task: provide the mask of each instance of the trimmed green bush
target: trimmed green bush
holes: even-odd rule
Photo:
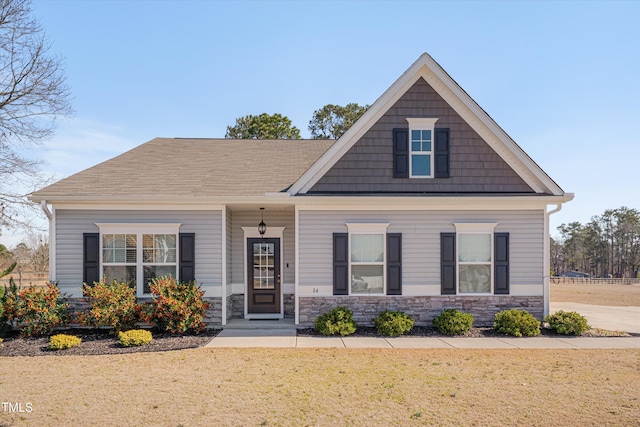
[[[405,313],[401,311],[394,311],[386,310],[378,315],[374,320],[374,325],[379,334],[390,336],[397,336],[409,333],[413,328],[415,321]]]
[[[496,313],[494,323],[494,329],[501,333],[518,337],[527,336],[536,336],[540,334],[540,322],[531,314],[525,310],[511,309]]]
[[[203,300],[204,291],[194,282],[179,282],[171,276],[154,279],[150,285],[153,301],[144,307],[142,319],[156,325],[159,329],[173,333],[184,333],[190,330],[197,334],[206,328],[203,320],[206,311],[209,307],[209,303]]]
[[[50,350],[61,350],[71,348],[77,346],[81,343],[81,338],[71,335],[62,334],[58,334],[50,337],[49,343],[47,349]]]
[[[357,330],[357,324],[353,317],[353,312],[349,309],[343,306],[335,308],[324,314],[318,316],[314,324],[314,329],[319,333],[326,336],[329,335],[337,335],[344,336],[352,334]]]
[[[122,347],[139,346],[145,345],[149,344],[152,340],[152,335],[150,331],[146,330],[137,329],[118,333],[119,342]]]
[[[433,325],[437,328],[439,332],[448,335],[462,335],[468,332],[472,327],[474,319],[473,314],[461,312],[455,309],[445,309],[440,315],[433,319]]]
[[[116,281],[108,283],[104,280],[91,285],[83,284],[83,294],[88,305],[88,311],[78,314],[78,321],[85,326],[98,327],[112,327],[115,332],[135,328],[137,322],[139,317],[140,306],[137,302],[135,289],[127,283],[120,283]]]
[[[565,335],[580,335],[584,332],[590,329],[590,328],[585,317],[576,312],[565,312],[561,310],[546,317],[544,321],[549,324],[549,328],[554,329],[557,333]]]

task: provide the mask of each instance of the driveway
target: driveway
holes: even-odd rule
[[[615,331],[624,331],[629,333],[640,334],[640,307],[636,306],[602,306],[569,302],[550,302],[550,312],[553,313],[560,310],[567,311],[575,311],[586,317],[589,324],[592,327]]]

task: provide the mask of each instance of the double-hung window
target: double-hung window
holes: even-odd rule
[[[101,243],[101,275],[109,283],[113,281],[125,282],[136,288],[138,296],[150,295],[150,284],[153,279],[164,276],[171,276],[179,280],[177,259],[178,249],[178,236],[180,224],[97,224],[100,229]]]
[[[389,224],[367,224],[347,224],[349,231],[349,262],[351,280],[350,291],[351,295],[372,294],[385,294],[386,271],[385,267],[386,253],[386,229]]]
[[[406,118],[409,125],[409,160],[410,172],[409,176],[412,178],[434,178],[434,150],[435,124],[438,118]]]
[[[454,224],[456,228],[457,262],[458,294],[488,294],[493,292],[493,267],[494,261],[493,257],[494,251],[493,244],[495,223],[469,223],[461,224]]]

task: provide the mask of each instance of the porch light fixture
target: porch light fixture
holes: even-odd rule
[[[264,235],[266,231],[266,225],[264,222],[263,218],[264,210],[266,208],[262,207],[260,208],[261,212],[261,221],[258,225],[258,231],[261,237],[264,237]]]

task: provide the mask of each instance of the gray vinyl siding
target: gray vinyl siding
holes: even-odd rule
[[[95,223],[181,223],[180,232],[195,233],[195,255],[196,259],[195,274],[196,279],[206,292],[208,288],[220,286],[221,282],[222,263],[221,244],[221,211],[139,211],[75,210],[56,209],[56,278],[62,291],[77,297],[81,295],[83,275],[83,233],[96,233],[100,231]]]
[[[299,212],[300,275],[300,287],[323,288],[326,292],[332,284],[332,234],[336,232],[348,232],[346,224],[351,222],[388,223],[387,233],[402,233],[402,285],[404,290],[412,289],[412,294],[440,295],[440,232],[455,232],[454,222],[498,222],[495,232],[510,232],[510,270],[511,294],[541,292],[543,280],[544,213],[540,211],[470,211],[466,212],[444,211],[395,211],[381,212],[359,211],[304,211]],[[311,293],[301,289],[301,294],[308,295]]]
[[[245,284],[245,244],[244,233],[242,227],[256,227],[260,221],[260,214],[258,209],[251,211],[233,211],[231,214],[231,245],[232,279],[231,283],[236,284]],[[295,280],[295,219],[293,210],[287,211],[273,211],[265,210],[264,220],[268,228],[271,227],[285,227],[282,244],[283,260],[282,284],[293,284]]]
[[[357,192],[473,192],[477,193],[534,192],[489,146],[421,77],[311,189],[308,193]],[[393,128],[408,128],[407,117],[437,117],[436,128],[450,128],[450,178],[427,179],[393,178]]]

